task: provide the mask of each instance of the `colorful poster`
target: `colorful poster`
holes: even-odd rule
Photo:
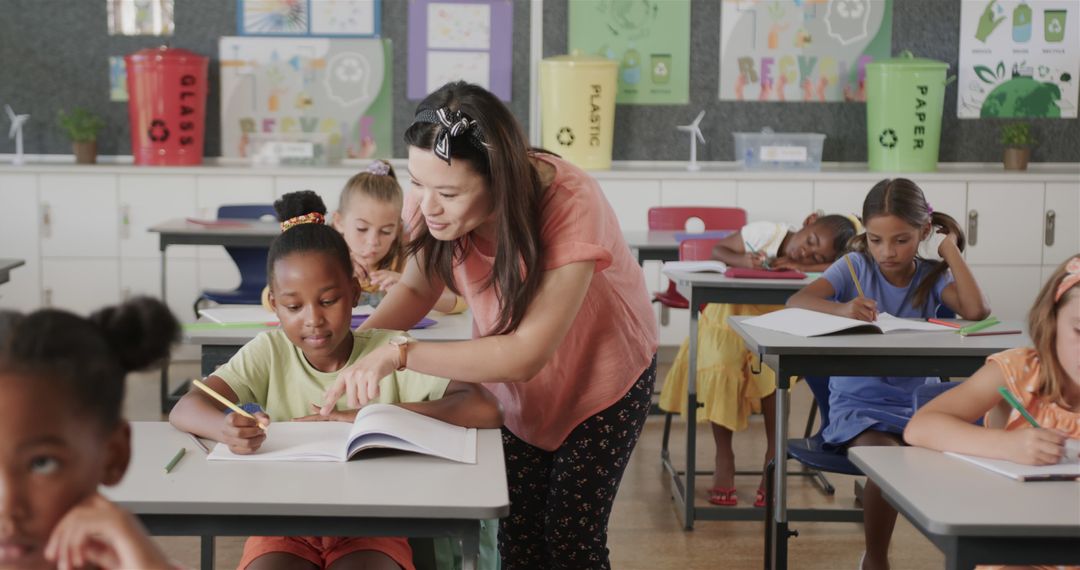
[[[228,157],[250,157],[256,142],[270,140],[313,142],[327,155],[353,158],[390,157],[392,153],[392,51],[390,40],[355,39],[222,37],[219,44],[221,79],[222,155]]]
[[[108,56],[109,72],[110,94],[110,101],[117,102],[125,102],[129,100],[129,95],[127,87],[127,77],[125,59],[121,56]]]
[[[449,1],[411,0],[409,4],[408,27],[408,70],[407,93],[409,99],[418,100],[450,81],[463,80],[483,86],[504,101],[511,100],[511,66],[513,30],[513,4],[511,0],[455,0]]]
[[[569,4],[569,51],[603,56],[619,62],[616,104],[687,104],[689,100],[690,0],[572,0]]]
[[[237,30],[239,35],[299,37],[378,37],[380,30],[380,0],[237,0]]]
[[[891,50],[893,0],[777,0],[768,2],[752,0],[724,0],[722,5],[720,55],[720,99],[742,101],[818,102],[865,101],[865,66],[873,60],[889,58]]]
[[[959,57],[957,117],[962,118],[1077,118],[1078,76],[1080,69],[1080,0],[963,0],[961,11],[961,35]]]

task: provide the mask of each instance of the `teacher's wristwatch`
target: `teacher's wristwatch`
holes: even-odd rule
[[[396,371],[404,371],[407,366],[407,345],[413,341],[411,337],[401,335],[393,337],[389,340],[389,344],[397,347],[399,352],[399,365]]]

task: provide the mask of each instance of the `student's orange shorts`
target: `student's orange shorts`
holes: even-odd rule
[[[411,548],[405,538],[389,537],[322,537],[304,536],[274,537],[252,536],[246,541],[238,568],[244,569],[260,556],[272,553],[288,553],[301,558],[321,568],[325,568],[345,555],[360,551],[375,551],[385,554],[405,570],[414,570]]]

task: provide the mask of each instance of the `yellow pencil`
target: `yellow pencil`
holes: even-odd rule
[[[856,288],[859,296],[864,298],[865,296],[858,279],[853,265],[848,255],[845,255],[844,258],[848,266]]]
[[[192,384],[226,406],[234,412],[251,419],[256,420],[255,417],[209,387],[199,380],[193,378]],[[267,430],[267,426],[262,422],[258,422],[259,427],[264,430]]]

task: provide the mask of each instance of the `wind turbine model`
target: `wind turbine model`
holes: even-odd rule
[[[699,139],[703,145],[706,143],[700,128],[700,124],[705,114],[705,110],[702,110],[697,116],[691,124],[687,125],[677,126],[678,130],[690,133],[690,160],[687,166],[687,170],[694,171],[701,170],[697,162],[696,144]]]
[[[22,128],[24,124],[31,116],[27,114],[17,115],[9,105],[5,104],[5,110],[11,121],[11,126],[9,132],[9,138],[15,139],[15,155],[12,162],[13,165],[20,165],[24,163],[23,156],[23,147]]]

